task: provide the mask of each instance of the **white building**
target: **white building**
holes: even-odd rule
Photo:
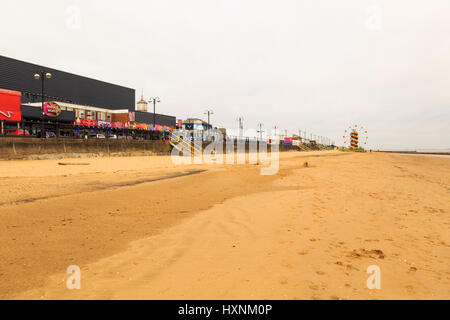
[[[212,126],[206,122],[201,119],[197,118],[189,118],[183,121],[183,129],[188,130],[202,131],[210,129],[212,129]]]

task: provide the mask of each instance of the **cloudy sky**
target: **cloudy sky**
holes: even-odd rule
[[[205,109],[213,109],[212,123],[236,129],[238,117],[243,117],[245,127],[254,129],[260,121],[268,132],[276,125],[280,130],[292,132],[304,131],[329,137],[342,145],[344,129],[352,124],[363,125],[369,130],[369,148],[450,148],[450,1],[446,0],[229,0],[150,0],[143,1],[85,0],[3,1],[0,16],[1,55],[23,60],[134,88],[139,92],[143,87],[145,96],[158,95],[162,99],[158,112],[174,115],[178,118],[202,117]]]

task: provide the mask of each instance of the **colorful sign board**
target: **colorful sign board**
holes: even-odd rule
[[[98,126],[98,121],[96,120],[88,119],[84,119],[76,118],[74,125],[89,126],[94,127]]]
[[[98,126],[101,127],[107,128],[111,127],[111,122],[99,120],[98,122]]]
[[[57,103],[53,102],[48,102],[44,104],[44,109],[43,111],[44,115],[51,117],[55,117],[59,116],[61,112],[61,108],[60,107]]]
[[[144,123],[134,123],[135,128],[138,129],[144,130],[148,130],[149,125]]]
[[[21,110],[20,106],[21,100],[21,92],[8,90],[0,89],[0,120],[4,120],[8,121],[15,122],[21,121]]]
[[[292,138],[290,138],[286,137],[285,139],[284,137],[284,145],[288,146],[292,145]]]
[[[121,122],[111,122],[111,128],[127,129],[129,127],[128,122],[125,123]]]
[[[76,118],[74,125],[83,126],[106,128],[133,129],[148,130],[152,131],[154,127],[152,124],[129,122],[124,123],[120,122],[111,122],[98,120],[84,119]],[[172,127],[166,126],[156,125],[156,131],[165,132],[170,132],[175,129]]]

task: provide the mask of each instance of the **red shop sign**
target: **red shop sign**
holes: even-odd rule
[[[89,126],[94,127],[98,126],[98,124],[97,120],[88,119],[84,119],[76,118],[74,125]]]
[[[128,123],[118,122],[112,122],[111,125],[112,128],[119,128],[121,129],[128,128]]]
[[[0,89],[0,120],[3,120],[16,122],[21,121],[21,111],[20,107],[21,99],[21,92],[14,91],[8,90]]]

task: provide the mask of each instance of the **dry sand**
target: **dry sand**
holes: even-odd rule
[[[194,165],[174,166],[168,157],[103,158],[0,162],[0,242],[0,297],[11,299],[111,299],[432,299],[450,299],[450,157],[409,156],[377,153],[353,154],[334,152],[281,153],[280,172],[274,176],[261,176],[257,165]],[[66,269],[71,264],[80,265],[82,272],[81,290],[68,290],[65,285]],[[368,290],[366,268],[375,264],[381,268],[381,290]],[[60,161],[72,165],[58,165]],[[90,165],[73,165],[78,162]]]

